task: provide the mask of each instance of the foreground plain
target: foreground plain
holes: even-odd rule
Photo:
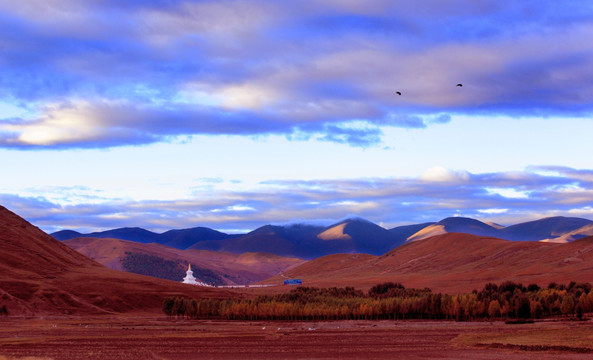
[[[499,322],[395,321],[276,322],[270,321],[237,322],[225,321],[190,321],[170,319],[163,317],[128,316],[122,317],[20,319],[6,318],[0,319],[0,359],[113,359],[301,359],[358,358],[389,359],[396,358],[419,359],[590,359],[593,355],[593,322],[544,321],[533,324],[509,325]]]

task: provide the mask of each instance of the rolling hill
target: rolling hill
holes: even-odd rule
[[[558,237],[542,240],[546,242],[553,242],[562,243],[569,242],[593,235],[593,224],[589,224],[582,227],[564,234]]]
[[[231,297],[231,292],[219,289],[192,286],[109,269],[61,243],[0,205],[0,305],[5,306],[10,315],[70,314],[99,314],[128,312],[159,311],[165,296],[209,297]]]
[[[475,235],[480,236],[487,236],[514,241],[539,241],[558,238],[556,242],[560,242],[565,239],[569,242],[572,238],[563,238],[561,237],[584,226],[593,224],[593,221],[581,218],[565,217],[557,216],[559,217],[550,217],[528,222],[521,223],[505,227],[495,224],[487,224],[475,219],[460,217],[451,217],[447,218],[423,228],[407,238],[407,242],[425,239],[438,235],[455,232]]]
[[[499,237],[509,240],[518,241],[537,241],[545,239],[553,239],[561,236],[588,225],[592,225],[593,221],[580,218],[557,216],[559,217],[551,217],[509,226],[500,230],[501,235]]]
[[[78,238],[106,238],[126,240],[142,243],[156,243],[161,244],[179,249],[186,249],[198,242],[216,242],[224,239],[228,239],[238,236],[226,234],[209,228],[201,227],[176,230],[170,230],[161,234],[152,232],[138,227],[126,227],[98,232],[88,233],[85,234],[70,230],[63,230],[50,234],[56,239],[62,241]]]
[[[292,233],[287,229],[281,226],[266,225],[244,235],[239,237],[218,241],[209,241],[199,242],[191,246],[190,249],[196,249],[220,251],[224,251],[233,253],[252,252],[267,252],[281,256],[302,256],[302,252],[298,249],[298,239],[293,238]],[[306,231],[302,236],[306,236]]]
[[[181,250],[158,244],[146,244],[117,239],[80,238],[63,241],[63,243],[98,262],[113,269],[166,278],[175,281],[181,281],[187,268],[187,264],[191,263],[194,272],[194,276],[204,282],[219,285],[249,284],[263,280],[304,262],[304,260],[293,258],[286,258],[267,253],[247,253],[239,254],[201,250]],[[149,267],[145,269],[139,264],[134,263],[135,259],[146,262],[159,263],[162,269],[173,267],[169,273],[158,273]]]
[[[55,238],[61,241],[79,237],[106,238],[115,238],[133,241],[143,243],[147,243],[160,242],[160,235],[156,233],[137,227],[127,227],[121,228],[99,232],[95,232],[87,234],[82,234],[78,232],[70,230],[64,230],[50,234]]]
[[[215,242],[199,242],[189,248],[196,249],[204,249],[239,253],[247,251],[254,252],[268,252],[282,256],[293,256],[305,259],[310,259],[330,254],[341,253],[365,253],[377,255],[382,254],[399,245],[406,239],[396,231],[392,232],[364,219],[352,218],[327,227],[300,224],[296,225],[280,226],[266,225],[242,236]]]
[[[156,243],[180,249],[193,249],[229,252],[238,254],[246,252],[266,252],[285,257],[297,257],[305,259],[310,259],[325,255],[336,253],[356,253],[363,252],[376,255],[382,254],[404,243],[406,238],[418,230],[433,223],[417,224],[398,227],[388,230],[364,219],[356,218],[350,218],[327,227],[304,224],[280,225],[265,225],[246,234],[238,235],[225,234],[212,229],[201,227],[177,230],[171,230],[161,234],[157,234],[140,228],[124,228],[86,234],[68,230],[59,231],[52,234],[56,239],[63,241],[78,238],[114,238],[145,243]]]
[[[195,228],[176,230],[170,230],[160,235],[159,234],[160,242],[164,245],[179,249],[186,249],[199,242],[208,241],[215,241],[213,242],[235,237],[235,236],[227,234],[205,227],[195,227]]]
[[[135,241],[143,243],[157,243],[181,249],[192,249],[231,252],[238,254],[246,252],[266,252],[285,257],[296,257],[304,259],[312,259],[329,254],[344,253],[365,253],[375,255],[380,255],[405,243],[452,232],[493,237],[516,241],[547,241],[558,242],[571,241],[584,236],[589,233],[567,235],[585,226],[593,224],[591,220],[566,217],[553,217],[507,226],[461,217],[449,217],[435,223],[414,224],[396,227],[388,230],[369,221],[358,218],[350,218],[326,227],[305,224],[279,225],[266,225],[242,235],[231,235],[203,227],[168,231],[160,235],[140,228],[123,228],[88,234],[82,234],[68,230],[51,234],[61,241],[78,237],[111,238]]]
[[[498,283],[508,280],[545,285],[553,281],[564,283],[571,281],[584,281],[593,282],[593,236],[568,243],[514,242],[495,238],[456,233],[447,233],[403,245],[379,257],[353,258],[352,254],[342,254],[323,257],[308,262],[285,272],[285,277],[301,278],[305,286],[351,286],[367,288],[379,283],[388,281],[399,282],[408,287],[428,287],[436,291],[440,291],[452,293],[480,288],[488,282]],[[283,277],[277,276],[263,283],[279,283]]]

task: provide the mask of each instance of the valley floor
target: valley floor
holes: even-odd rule
[[[391,359],[395,358],[418,359],[590,359],[593,355],[593,322],[544,321],[533,324],[509,325],[499,322],[389,321],[282,322],[276,321],[239,322],[225,321],[189,321],[154,317],[127,316],[123,317],[21,319],[0,317],[0,360],[13,359],[127,359],[331,359]]]

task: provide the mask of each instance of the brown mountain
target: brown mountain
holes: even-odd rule
[[[407,241],[415,241],[429,238],[438,235],[455,232],[459,233],[463,233],[481,236],[490,236],[499,237],[499,229],[490,225],[474,219],[462,217],[450,217],[430,225],[420,230],[414,234],[408,237]]]
[[[563,237],[563,236],[587,225],[592,225],[593,221],[587,219],[566,217],[551,217],[513,225],[507,227],[492,223],[485,223],[475,219],[460,217],[449,217],[435,223],[414,224],[396,227],[388,230],[369,221],[358,218],[350,218],[327,227],[303,224],[283,225],[265,225],[246,234],[227,234],[203,227],[168,231],[162,234],[158,234],[139,228],[123,228],[88,234],[82,234],[68,230],[58,232],[51,234],[60,241],[79,237],[112,238],[147,243],[157,243],[181,249],[193,249],[229,252],[239,254],[247,252],[266,252],[285,257],[296,257],[306,259],[313,259],[325,255],[341,253],[365,253],[375,255],[381,255],[405,243],[452,232],[492,237],[516,241],[570,241],[581,237],[587,233]]]
[[[192,286],[109,269],[61,243],[0,205],[0,305],[6,306],[10,314],[73,314],[112,313],[138,311],[159,311],[164,296],[213,297],[230,297],[230,292],[217,289]]]
[[[246,251],[255,252],[268,252],[283,256],[311,259],[321,256],[338,253],[365,253],[377,255],[382,254],[401,244],[405,238],[400,234],[407,234],[410,230],[397,231],[385,229],[369,221],[358,218],[348,219],[327,227],[299,224],[283,226],[265,225],[247,234],[233,238],[214,241],[204,241],[196,243],[189,249],[203,249],[241,253]]]
[[[463,233],[481,236],[489,236],[507,240],[518,241],[539,241],[558,238],[585,226],[593,224],[591,220],[580,218],[556,216],[517,224],[505,227],[497,224],[492,223],[488,224],[475,219],[460,217],[450,217],[420,229],[419,231],[407,238],[406,242],[420,240],[447,233]],[[563,242],[559,238],[556,242]]]
[[[305,286],[351,286],[368,288],[378,283],[388,281],[399,282],[408,287],[428,287],[436,291],[452,293],[480,288],[488,282],[500,282],[508,280],[545,285],[553,281],[564,283],[571,281],[584,281],[593,282],[593,236],[565,244],[536,242],[514,242],[488,237],[456,233],[449,233],[409,243],[399,247],[381,256],[363,259],[359,258],[354,259],[352,254],[333,255],[330,262],[327,256],[313,260],[283,273],[284,277],[301,278]],[[265,281],[265,283],[280,283],[284,278],[278,276]]]
[[[548,242],[555,242],[562,243],[569,242],[593,235],[593,223],[587,225],[554,238],[542,240]]]
[[[293,258],[287,258],[267,253],[247,253],[239,254],[201,250],[181,250],[158,244],[146,244],[118,239],[78,238],[64,241],[63,243],[100,263],[113,269],[133,272],[165,278],[179,282],[185,274],[187,264],[191,263],[195,277],[206,283],[213,282],[217,285],[249,284],[263,280],[304,262],[304,260]],[[162,269],[171,268],[169,272],[154,273],[149,272],[154,269],[145,269],[134,262],[134,259],[147,263],[147,259],[162,265]]]
[[[185,249],[201,241],[216,241],[235,237],[238,235],[230,235],[208,228],[202,227],[174,230],[170,230],[161,234],[156,233],[137,227],[126,227],[85,234],[70,230],[64,230],[52,233],[51,235],[58,240],[63,241],[81,237],[98,238],[112,238],[138,242],[143,243],[157,243],[172,247],[179,249]]]
[[[500,230],[501,234],[499,237],[509,240],[520,241],[538,241],[546,239],[551,239],[562,236],[573,231],[588,225],[592,225],[593,221],[587,219],[571,217],[564,217],[558,216],[556,217],[550,217],[509,226]]]

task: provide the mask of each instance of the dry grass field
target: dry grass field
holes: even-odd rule
[[[532,324],[510,325],[501,322],[393,321],[276,322],[189,321],[137,315],[115,317],[22,319],[2,318],[0,332],[0,359],[235,359],[396,359],[590,359],[593,355],[593,322],[544,321]]]
[[[374,256],[359,254],[338,254],[318,258],[284,272],[283,276],[302,279],[304,286],[325,287],[336,286],[340,287],[351,286],[365,290],[377,284],[388,281],[400,282],[407,287],[419,288],[428,287],[434,291],[452,294],[470,292],[474,289],[479,289],[489,282],[500,283],[504,281],[514,281],[527,285],[533,282],[545,287],[551,282],[563,283],[567,284],[571,281],[593,282],[593,237],[584,238],[570,243],[516,242],[464,234],[450,233],[403,245],[381,256]],[[282,283],[282,276],[276,276],[263,282],[269,284]]]

